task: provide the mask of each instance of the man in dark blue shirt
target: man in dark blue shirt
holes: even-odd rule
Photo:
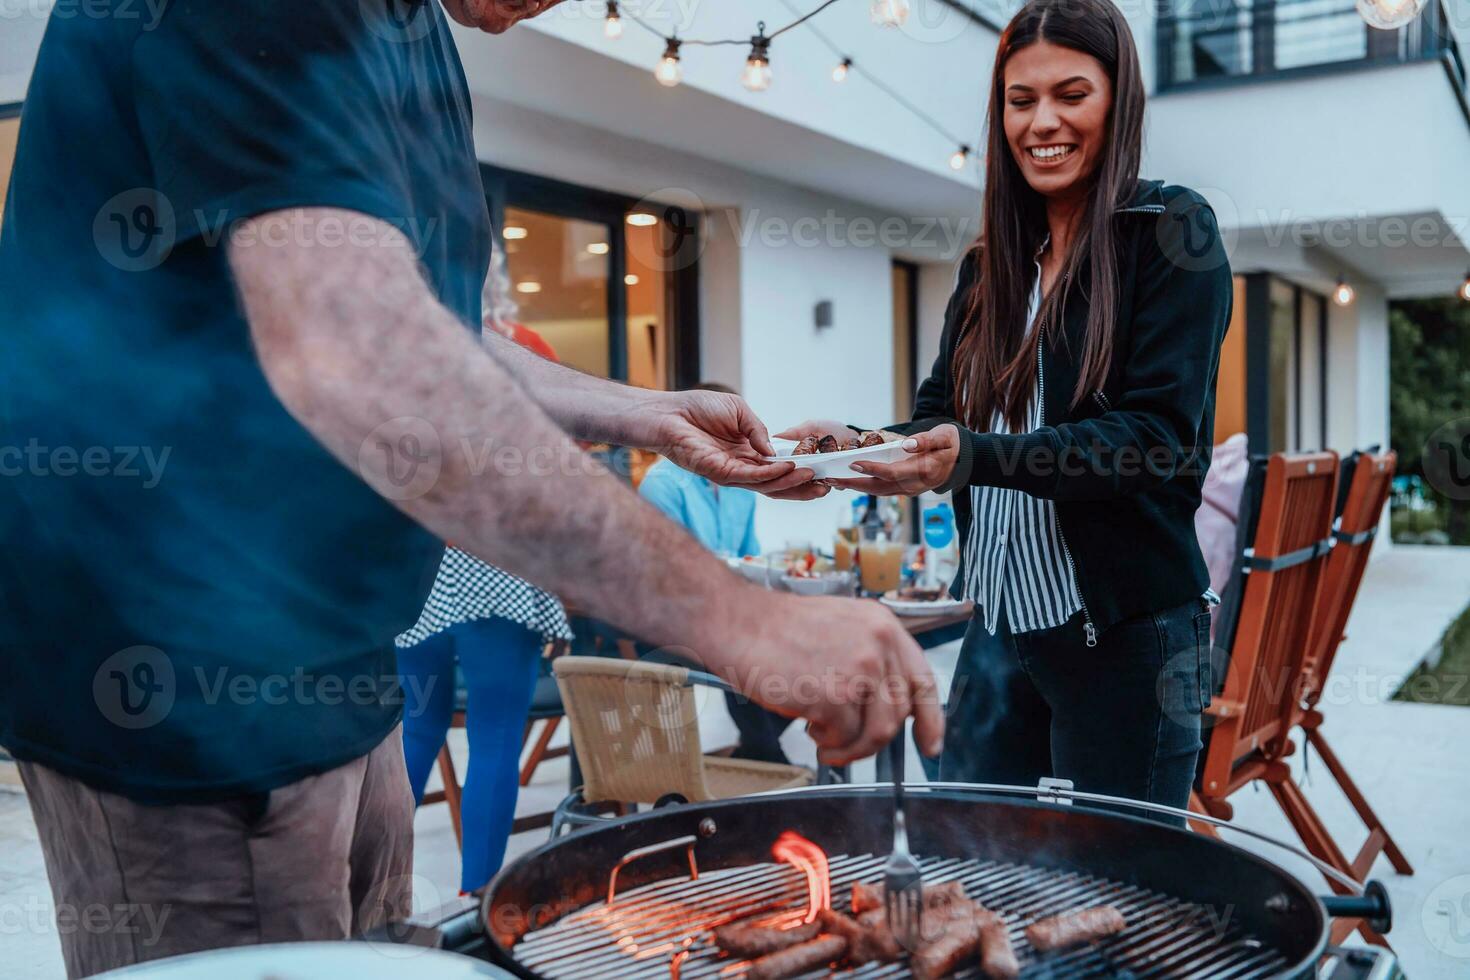
[[[134,5],[50,21],[29,88],[0,239],[0,468],[0,741],[21,763],[59,908],[113,909],[109,927],[62,931],[68,970],[75,976],[182,951],[248,942],[339,937],[406,909],[411,863],[411,803],[400,750],[391,638],[416,619],[446,538],[640,637],[688,648],[754,698],[807,721],[832,761],[873,752],[911,711],[934,746],[942,728],[927,666],[892,617],[862,605],[802,603],[745,586],[577,449],[573,437],[653,448],[705,477],[781,495],[815,496],[810,471],[766,462],[767,434],[740,398],[707,392],[649,394],[546,364],[497,337],[475,337],[490,231],[471,132],[470,97],[443,11],[434,1],[170,0],[156,21],[127,14]],[[497,32],[549,2],[443,0],[460,21]],[[884,677],[897,677],[900,696],[871,696]]]

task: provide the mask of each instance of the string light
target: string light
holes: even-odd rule
[[[604,34],[607,39],[614,40],[621,38],[623,34],[623,26],[617,0],[607,0],[606,7],[606,14],[604,24]]]
[[[1355,291],[1351,285],[1347,283],[1345,279],[1340,276],[1337,281],[1333,293],[1333,300],[1337,305],[1345,307],[1349,305],[1354,301],[1355,295]]]
[[[909,15],[910,7],[908,0],[872,0],[870,8],[870,16],[873,23],[881,27],[901,27],[906,21]]]
[[[684,39],[664,34],[632,11],[622,11],[615,0],[608,0],[608,19],[618,18],[618,28],[605,24],[609,39],[622,33],[621,21],[625,19],[665,42],[664,53],[653,71],[657,82],[667,87],[678,86],[682,80],[681,47],[693,45],[714,47],[749,43],[750,50],[741,74],[741,83],[750,91],[766,91],[772,82],[770,47],[779,36],[804,24],[838,60],[831,72],[832,81],[842,83],[855,71],[926,126],[942,136],[949,144],[961,148],[949,158],[954,170],[962,170],[973,151],[953,135],[931,114],[871,72],[862,69],[810,21],[839,1],[826,0],[802,14],[790,0],[779,0],[795,16],[792,21],[766,35],[764,22],[758,24],[758,34],[750,38],[710,39]],[[869,13],[874,23],[884,27],[901,26],[908,19],[912,0],[870,0]],[[1379,0],[1383,2],[1417,3],[1422,0]]]
[[[664,54],[654,72],[656,80],[666,87],[673,87],[678,85],[682,79],[682,69],[680,63],[680,52],[681,40],[670,36],[667,40]]]
[[[751,48],[741,78],[742,83],[749,91],[762,92],[769,88],[772,80],[772,74],[769,58],[770,39],[765,36],[765,24],[762,20],[758,25],[758,34],[751,38]]]
[[[1467,271],[1465,279],[1458,291],[1459,297],[1466,302],[1470,302],[1470,271]]]
[[[1371,27],[1382,30],[1395,30],[1408,25],[1424,10],[1428,0],[1357,0],[1356,9],[1363,20]]]

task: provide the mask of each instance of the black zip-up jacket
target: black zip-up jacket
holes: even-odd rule
[[[1209,579],[1193,524],[1211,454],[1219,353],[1232,310],[1232,275],[1212,210],[1202,196],[1184,187],[1141,181],[1132,202],[1116,212],[1119,282],[1114,355],[1105,385],[1072,408],[1086,323],[1087,273],[1071,288],[1058,344],[1040,339],[1042,426],[1026,434],[975,433],[956,421],[953,360],[966,298],[977,274],[974,261],[966,260],[947,310],[939,356],[917,392],[913,421],[891,428],[905,434],[952,422],[961,428],[960,456],[950,481],[961,542],[968,540],[971,484],[1005,487],[1054,500],[1059,532],[1080,592],[1088,638],[1127,618],[1180,605],[1205,593]],[[954,589],[968,576],[963,561]]]

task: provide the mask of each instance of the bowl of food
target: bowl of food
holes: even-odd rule
[[[850,593],[852,585],[852,576],[850,572],[837,570],[831,559],[811,552],[788,557],[781,576],[781,583],[786,589],[801,595],[811,596]]]
[[[813,596],[851,593],[852,577],[851,572],[831,570],[831,571],[802,575],[788,573],[782,576],[782,584],[791,591],[804,596]]]
[[[729,566],[749,581],[761,585],[770,585],[773,577],[772,564],[772,559],[765,556],[750,555],[743,558],[728,560]]]
[[[808,436],[795,443],[783,440],[776,456],[766,458],[767,462],[791,461],[803,468],[811,469],[816,480],[839,478],[861,478],[865,474],[851,468],[851,464],[858,461],[892,463],[906,456],[901,440],[884,441],[884,433],[869,431],[841,440],[830,434],[822,437]]]

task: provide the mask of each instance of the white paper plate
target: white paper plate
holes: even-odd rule
[[[866,461],[884,463],[892,463],[908,455],[902,448],[902,439],[870,447],[827,453],[808,454],[792,457],[789,452],[797,443],[788,443],[784,446],[778,446],[778,456],[766,457],[767,462],[791,460],[799,467],[811,469],[818,480],[836,478],[861,478],[865,475],[851,468],[850,464],[855,461]]]
[[[967,605],[967,600],[957,600],[947,597],[930,601],[899,599],[896,592],[890,592],[880,597],[879,601],[900,616],[923,616],[940,615],[956,611]]]

